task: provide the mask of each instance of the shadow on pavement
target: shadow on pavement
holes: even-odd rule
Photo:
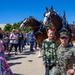
[[[35,54],[36,51],[30,52],[32,51],[26,51],[25,53],[24,51],[22,55],[26,55]]]
[[[24,74],[19,74],[15,73],[12,75],[26,75]]]
[[[7,62],[8,61],[11,60],[15,60],[23,58],[27,58],[25,57],[21,57],[23,56],[19,57],[6,57]]]
[[[13,66],[19,64],[21,64],[21,62],[18,62],[14,63],[9,63],[8,62],[9,66]]]

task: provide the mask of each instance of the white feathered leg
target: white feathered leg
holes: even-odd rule
[[[39,55],[38,53],[37,57],[40,58],[42,57],[41,48],[39,48]]]

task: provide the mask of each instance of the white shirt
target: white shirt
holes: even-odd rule
[[[9,38],[14,38],[14,40],[10,39],[10,43],[17,44],[18,42],[18,36],[16,34],[12,33],[11,33]]]

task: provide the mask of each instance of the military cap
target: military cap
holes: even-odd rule
[[[62,29],[60,32],[60,37],[69,37],[69,31],[66,29]]]

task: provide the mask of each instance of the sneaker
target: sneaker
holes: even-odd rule
[[[16,55],[19,53],[15,52],[15,56]]]
[[[34,52],[34,50],[29,51],[32,52]]]
[[[11,56],[8,52],[8,57],[10,57]]]
[[[21,53],[22,53],[22,51],[18,51]]]

